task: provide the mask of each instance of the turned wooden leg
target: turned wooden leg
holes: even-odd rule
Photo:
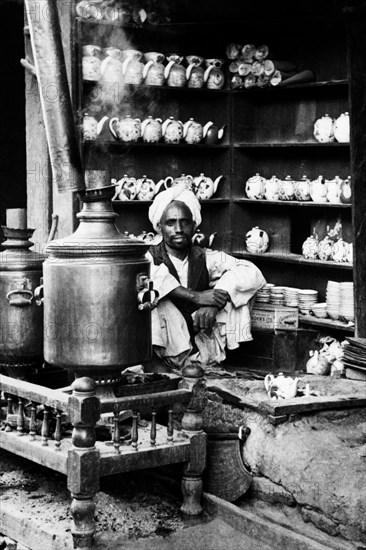
[[[202,474],[206,466],[206,455],[207,437],[202,428],[203,422],[202,412],[207,400],[203,375],[203,369],[198,365],[192,365],[183,369],[183,379],[180,384],[180,388],[186,388],[192,390],[192,397],[182,419],[182,429],[190,438],[190,456],[189,461],[184,467],[184,473],[181,486],[182,490],[183,502],[181,510],[184,514],[191,516],[195,516],[202,513],[201,499],[203,487],[202,480]]]
[[[95,447],[95,425],[99,418],[100,401],[95,394],[95,383],[92,379],[84,377],[75,380],[73,384],[73,401],[70,416],[73,427],[72,439],[73,447],[68,454],[68,487],[72,496],[71,512],[73,517],[72,535],[73,535],[74,548],[88,549],[92,547],[95,528],[94,521],[94,514],[95,510],[94,497],[99,488],[99,452]]]

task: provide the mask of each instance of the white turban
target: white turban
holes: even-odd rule
[[[158,231],[158,224],[160,223],[163,212],[171,202],[176,200],[185,203],[190,210],[192,214],[193,221],[196,223],[197,227],[201,224],[201,207],[199,201],[194,193],[188,189],[184,183],[179,183],[162,192],[157,195],[149,209],[149,219],[156,231]]]

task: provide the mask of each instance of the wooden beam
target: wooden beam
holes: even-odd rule
[[[359,337],[366,337],[366,153],[366,59],[363,53],[366,48],[366,35],[365,31],[366,19],[365,10],[354,9],[349,15],[348,24],[348,65],[351,138],[351,163],[353,194],[352,212],[354,236],[354,257],[353,264],[355,292],[355,335]]]

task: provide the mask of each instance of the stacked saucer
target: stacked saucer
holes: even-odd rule
[[[291,307],[298,307],[299,302],[298,295],[299,289],[291,287],[286,287],[284,291],[284,305]]]
[[[339,319],[340,313],[340,304],[341,300],[340,287],[340,283],[333,281],[328,281],[326,291],[326,311],[328,315],[331,319],[335,320]]]
[[[284,303],[284,291],[285,287],[279,286],[275,286],[270,289],[270,303],[274,305],[283,305]]]
[[[257,291],[256,296],[256,300],[254,300],[258,303],[269,303],[270,301],[270,291],[275,285],[271,283],[267,283],[263,288]]]
[[[318,290],[306,289],[298,289],[298,306],[301,313],[306,315],[310,314],[311,309],[314,304],[317,303],[318,294]]]
[[[347,321],[354,321],[354,307],[353,286],[353,282],[340,282],[340,307],[339,311],[340,317]]]

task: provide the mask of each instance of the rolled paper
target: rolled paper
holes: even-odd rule
[[[27,229],[27,209],[6,209],[6,227],[14,229]]]

